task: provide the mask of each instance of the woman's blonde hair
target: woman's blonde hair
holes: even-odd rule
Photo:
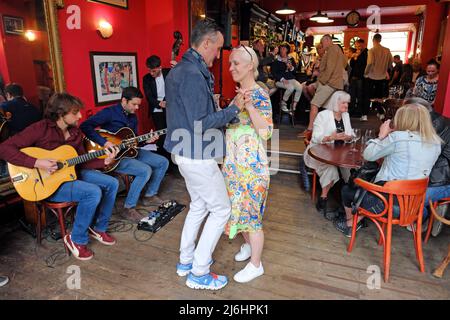
[[[253,64],[253,69],[254,79],[257,79],[259,75],[258,69],[259,63],[258,57],[255,52],[251,47],[241,45],[241,46],[238,47],[233,49],[233,51],[239,52],[241,56],[246,61]]]
[[[406,104],[397,110],[394,119],[394,127],[396,131],[406,131],[417,132],[422,138],[425,142],[434,143],[442,143],[441,138],[437,134],[432,124],[432,121],[428,110],[423,106],[419,104]]]
[[[342,102],[349,102],[351,101],[351,97],[347,92],[339,90],[334,93],[333,94],[325,105],[324,108],[325,108],[334,112],[338,112],[339,110],[339,104]]]

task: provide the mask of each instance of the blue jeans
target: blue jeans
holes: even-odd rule
[[[450,197],[450,185],[443,185],[445,186],[433,187],[428,187],[427,189],[425,202],[423,214],[423,219],[425,220],[428,216],[428,204],[430,199],[434,202],[444,198]]]
[[[147,186],[145,193],[145,196],[149,197],[157,194],[162,180],[168,168],[169,163],[166,158],[150,151],[141,149],[136,158],[122,160],[115,170],[119,173],[135,176],[125,201],[125,208],[132,208],[136,207],[140,195],[145,186]]]
[[[88,227],[93,226],[95,230],[102,232],[106,232],[112,212],[119,185],[118,179],[94,170],[82,170],[79,174],[79,180],[64,183],[58,189],[48,200],[55,202],[61,202],[72,201],[78,203],[76,214],[71,236],[73,242],[80,245],[86,245],[89,239],[88,234]]]

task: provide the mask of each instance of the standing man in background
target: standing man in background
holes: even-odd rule
[[[387,73],[392,64],[393,60],[392,55],[389,49],[381,45],[382,36],[378,33],[373,36],[373,47],[368,52],[367,64],[365,69],[364,76],[366,79],[364,87],[364,103],[363,114],[360,120],[363,121],[368,121],[367,116],[369,110],[370,100],[372,98],[382,98],[386,95],[388,82],[387,77]]]
[[[152,55],[147,59],[146,63],[149,73],[143,77],[143,83],[144,93],[149,105],[149,116],[151,116],[156,129],[157,130],[167,129],[166,115],[165,80],[171,68],[161,68],[161,58],[155,55]],[[169,162],[169,167],[168,171],[172,171],[173,165],[170,158],[170,154],[163,148],[165,139],[165,135],[162,135],[157,141],[158,150],[157,152],[167,158]]]

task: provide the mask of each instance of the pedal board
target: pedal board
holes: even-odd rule
[[[148,216],[142,219],[137,225],[137,229],[155,233],[161,229],[165,225],[169,222],[177,215],[183,211],[187,206],[178,203],[174,200],[170,200],[163,203],[158,207],[158,210],[151,211]]]

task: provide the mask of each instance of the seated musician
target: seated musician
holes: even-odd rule
[[[64,242],[76,259],[83,260],[90,260],[93,256],[93,252],[87,247],[89,236],[106,245],[114,245],[117,241],[106,232],[113,208],[118,188],[118,183],[117,179],[92,169],[97,169],[109,164],[115,157],[118,150],[114,148],[106,151],[108,157],[104,160],[96,159],[85,163],[78,168],[78,180],[63,183],[47,200],[57,202],[77,202],[78,204],[72,232],[64,237]],[[52,174],[58,170],[56,159],[60,159],[63,155],[55,154],[55,159],[37,159],[21,152],[21,148],[35,147],[47,150],[52,150],[63,145],[70,145],[81,155],[86,153],[83,144],[83,136],[81,130],[76,126],[81,118],[80,110],[84,107],[80,99],[65,93],[59,93],[52,96],[48,103],[44,119],[33,124],[0,145],[0,157],[13,165],[31,168],[37,168]]]
[[[10,113],[10,116],[7,116],[8,122],[9,135],[11,136],[21,131],[33,123],[38,121],[42,118],[37,108],[30,103],[25,99],[22,87],[19,85],[14,83],[6,86],[5,91],[6,101],[0,105],[0,112],[5,114]]]
[[[165,157],[144,149],[140,149],[136,158],[126,158],[121,160],[115,171],[122,174],[132,175],[134,178],[124,204],[125,209],[121,214],[123,218],[136,222],[143,218],[134,207],[136,207],[141,193],[145,187],[145,192],[141,202],[143,206],[159,205],[163,201],[157,196],[161,182],[168,168],[168,161]],[[116,105],[106,108],[99,112],[82,123],[80,127],[87,137],[94,142],[105,147],[109,147],[114,144],[100,135],[95,129],[99,127],[108,131],[114,133],[127,126],[137,134],[138,122],[136,113],[142,101],[143,96],[139,89],[134,87],[127,87],[122,92],[121,102]],[[158,137],[148,140],[147,143],[153,143]]]

